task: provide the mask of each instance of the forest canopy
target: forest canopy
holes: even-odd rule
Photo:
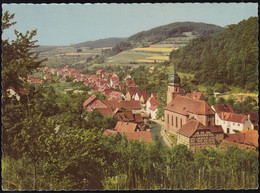
[[[204,83],[212,86],[216,83],[238,86],[255,92],[258,88],[257,84],[258,70],[258,17],[250,17],[249,19],[241,21],[237,24],[230,25],[222,32],[205,37],[205,36],[194,39],[186,46],[176,51],[172,51],[170,55],[170,60],[177,65],[179,71],[186,72],[195,72],[195,78],[198,84]]]

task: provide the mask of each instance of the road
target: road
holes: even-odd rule
[[[163,129],[164,127],[164,122],[163,122],[160,120],[150,120],[154,123],[152,124],[151,125],[151,134],[153,141],[155,140],[155,136],[157,135],[162,139],[163,143],[169,147],[172,147],[172,143],[168,136],[165,133]]]

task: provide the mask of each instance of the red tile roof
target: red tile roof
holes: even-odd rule
[[[224,112],[222,113],[220,118],[223,120],[233,122],[240,123],[244,123],[246,121],[247,117],[247,116],[242,114],[238,114],[232,113]]]
[[[140,98],[141,98],[142,95],[145,103],[146,103],[146,102],[149,98],[151,96],[144,91],[139,91],[137,92]]]
[[[106,129],[103,133],[103,134],[108,135],[116,135],[118,132],[115,130]]]
[[[223,140],[225,140],[230,142],[246,144],[256,146],[254,147],[258,147],[258,131],[256,130],[250,130],[244,133],[228,134],[227,133],[228,137]]]
[[[91,96],[91,97],[86,100],[83,104],[83,107],[85,107],[89,104],[96,99],[99,99],[94,95]]]
[[[128,109],[139,109],[143,108],[141,106],[141,102],[137,100],[132,100],[130,101],[120,101],[121,108]]]
[[[122,107],[121,106],[118,100],[110,100],[108,101],[102,101],[106,106],[111,108],[114,109],[114,110],[118,108],[118,109]]]
[[[100,69],[96,71],[96,74],[100,74],[104,72],[104,70]]]
[[[142,118],[141,114],[133,114],[134,118],[134,120],[136,123],[140,123],[144,122],[143,118]]]
[[[132,113],[132,111],[123,111],[125,112],[117,113],[117,115],[116,115],[119,121],[124,121],[125,122],[130,121],[134,121],[134,117]]]
[[[200,100],[205,100],[205,98],[202,92],[197,92],[195,91],[191,93],[187,93],[186,96],[192,98]]]
[[[180,128],[177,132],[178,133],[185,136],[190,138],[197,130],[209,130],[209,128],[208,128],[198,121],[196,120],[191,120],[189,121]]]
[[[108,116],[112,114],[114,112],[112,108],[96,108],[96,110],[97,110],[104,116]]]
[[[214,114],[214,113],[207,103],[206,101],[195,99],[184,96],[177,95],[166,107],[165,110],[173,111],[174,112],[185,115],[188,115],[188,112],[196,114],[200,114],[205,115],[210,114]]]
[[[150,131],[140,131],[138,132],[129,133],[125,134],[127,135],[127,140],[131,141],[132,140],[139,140],[143,141],[148,144],[152,144],[152,139]]]
[[[111,77],[111,81],[114,83],[120,82],[119,81],[119,77]]]
[[[138,88],[136,87],[128,87],[127,89],[127,93],[128,91],[131,97],[137,93],[138,92]]]
[[[45,79],[48,80],[52,80],[52,76],[45,76]]]
[[[161,103],[157,100],[156,100],[155,96],[151,98],[150,99],[151,106],[156,106]]]
[[[159,107],[157,105],[155,106],[150,106],[150,108],[148,108],[152,111],[154,111]]]
[[[126,133],[126,134],[128,133],[135,132],[136,128],[137,128],[137,124],[135,123],[126,122],[118,121],[115,127],[115,130],[121,133]]]
[[[213,126],[207,126],[210,130],[212,133],[224,133],[224,131],[221,125],[215,125]]]
[[[230,105],[228,104],[217,104],[219,105],[214,105],[212,106],[215,111],[218,115],[220,117],[221,117],[221,113],[223,112],[227,112],[234,113],[234,112]]]
[[[134,87],[135,85],[135,81],[133,80],[127,80],[126,83],[127,86],[130,87]]]

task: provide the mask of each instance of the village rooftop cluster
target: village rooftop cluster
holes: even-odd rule
[[[258,150],[258,113],[254,112],[246,114],[236,114],[228,104],[222,104],[209,106],[202,92],[183,93],[180,88],[181,79],[174,69],[168,80],[167,105],[165,108],[164,125],[162,132],[174,133],[177,137],[177,144],[186,144],[191,150],[195,152],[199,149],[207,147],[215,147],[220,144],[224,147],[231,145],[236,145],[245,149]],[[115,135],[119,132],[125,134],[128,140],[141,140],[148,144],[152,144],[152,139],[148,119],[155,120],[158,109],[159,101],[156,93],[149,94],[144,91],[140,91],[131,76],[128,74],[121,80],[115,72],[108,73],[101,69],[97,70],[94,75],[83,74],[81,70],[66,67],[60,68],[55,68],[41,67],[38,71],[62,77],[56,81],[65,82],[68,77],[73,78],[75,83],[81,81],[87,86],[93,89],[87,93],[91,95],[82,105],[88,113],[93,110],[99,111],[104,116],[116,116],[118,120],[114,130],[108,129],[104,131],[104,134]],[[54,78],[50,75],[46,75],[43,80],[38,77],[30,77],[28,82],[40,84],[44,81],[50,81]],[[107,100],[102,100],[92,93],[99,92],[104,94]],[[27,93],[20,89],[19,93],[23,95]],[[14,90],[10,88],[9,92],[15,94]],[[83,91],[78,90],[74,93]]]

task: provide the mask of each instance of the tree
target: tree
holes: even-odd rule
[[[33,40],[34,36],[37,34],[37,30],[28,31],[24,34],[15,30],[14,32],[16,36],[16,40],[9,41],[9,39],[4,39],[2,42],[2,82],[3,96],[5,100],[6,96],[6,90],[11,86],[17,89],[21,87],[26,80],[29,73],[31,73],[35,69],[40,66],[40,65],[45,59],[41,60],[37,60],[39,54],[31,51],[32,48],[38,47],[36,44],[37,40]],[[10,22],[14,18],[14,14],[10,14],[7,10],[3,15],[2,22],[2,31],[4,34],[4,30],[15,24],[17,22]]]

